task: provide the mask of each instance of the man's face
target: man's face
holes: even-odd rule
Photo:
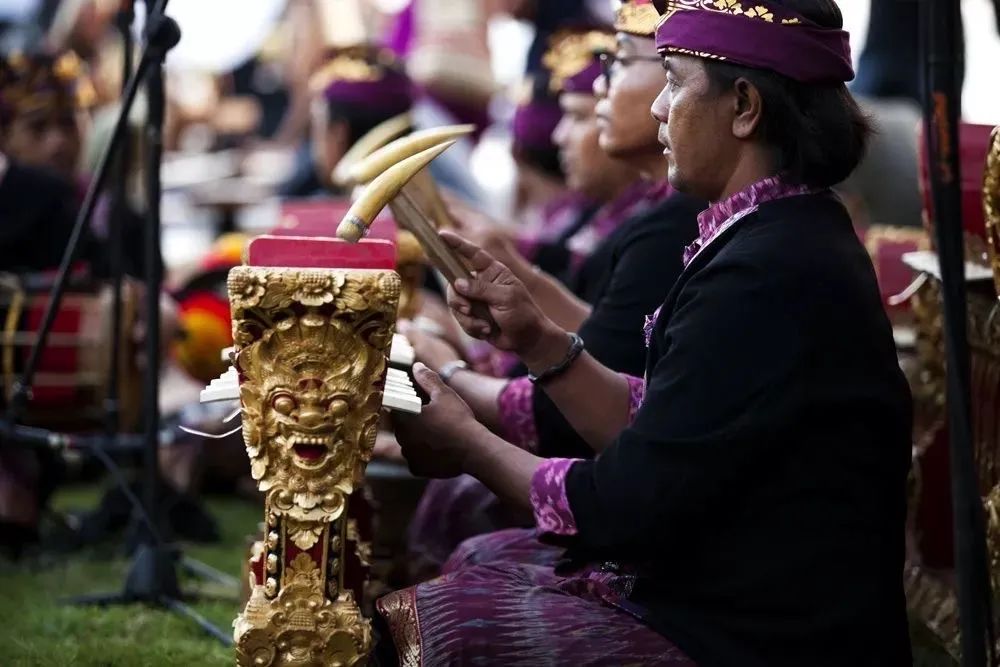
[[[666,83],[652,105],[652,114],[659,123],[659,140],[668,159],[668,177],[671,184],[677,189],[708,200],[717,199],[729,177],[738,157],[739,143],[733,135],[733,117],[735,109],[735,99],[731,93],[714,91],[701,59],[688,56],[671,56],[665,59]]]
[[[594,111],[597,101],[592,95],[580,93],[563,93],[559,100],[563,115],[553,134],[553,141],[559,148],[559,158],[566,177],[567,186],[571,189],[580,192],[592,191],[600,182],[603,172],[609,158],[601,149],[599,143],[599,132]]]
[[[16,114],[1,137],[3,151],[13,159],[27,165],[53,170],[69,180],[74,178],[79,164],[83,118],[69,107],[52,111],[42,109]]]
[[[663,71],[656,52],[653,40],[620,34],[616,60],[611,69],[609,80],[600,77],[594,88],[598,98],[595,112],[600,133],[600,146],[611,157],[625,157],[639,153],[647,153],[655,149],[657,141],[657,122],[649,116],[650,105],[662,88]]]

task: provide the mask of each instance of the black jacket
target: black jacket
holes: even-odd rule
[[[648,610],[647,621],[704,667],[888,667],[911,664],[903,589],[905,485],[910,459],[911,402],[908,387],[897,363],[890,326],[884,313],[871,263],[853,230],[847,212],[833,194],[827,192],[767,202],[718,237],[685,269],[664,303],[650,349],[646,398],[634,422],[597,460],[574,464],[567,477],[567,495],[580,533],[570,540],[576,555],[631,564],[640,572],[630,600]]]

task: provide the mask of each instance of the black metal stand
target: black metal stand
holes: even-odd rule
[[[108,389],[104,404],[105,416],[105,432],[109,437],[118,433],[120,426],[120,362],[122,310],[123,256],[125,222],[128,210],[127,193],[127,182],[131,157],[131,136],[126,122],[126,128],[121,136],[115,163],[116,176],[111,195],[111,214],[109,223],[110,269],[112,288],[112,330],[111,351],[108,374]],[[134,19],[134,6],[132,2],[123,2],[115,18],[115,25],[122,41],[123,56],[122,93],[124,98],[133,68],[133,47],[132,26]]]
[[[182,594],[175,569],[181,560],[180,552],[162,541],[155,525],[159,483],[158,449],[159,431],[159,391],[160,329],[159,302],[162,279],[160,204],[161,195],[160,168],[162,153],[162,131],[165,105],[163,67],[167,51],[179,42],[180,32],[177,24],[164,13],[166,0],[155,2],[147,0],[147,22],[144,51],[135,74],[128,86],[120,120],[124,123],[139,84],[145,79],[148,105],[146,160],[145,168],[147,205],[147,223],[145,229],[146,301],[146,330],[145,351],[147,362],[144,379],[143,405],[144,447],[143,481],[147,521],[138,524],[139,540],[122,593],[92,595],[74,599],[73,603],[102,605],[142,603],[157,606],[191,619],[208,634],[226,646],[232,646],[232,638],[184,603],[196,597]],[[217,581],[227,576],[199,563],[195,571],[203,576],[209,571]],[[121,131],[115,137],[121,139]]]
[[[109,395],[107,404],[106,435],[97,439],[86,440],[16,425],[30,400],[32,384],[68,282],[68,277],[84,230],[88,225],[110,170],[111,159],[125,142],[129,115],[140,86],[146,82],[148,103],[146,182],[148,222],[145,229],[146,297],[146,356],[148,364],[144,378],[144,433],[142,437],[144,502],[137,504],[139,541],[121,593],[87,595],[70,602],[102,605],[143,603],[157,606],[190,618],[225,646],[232,646],[232,638],[184,603],[193,596],[182,596],[175,570],[179,564],[196,574],[231,586],[236,580],[192,559],[182,559],[179,550],[163,542],[156,523],[158,502],[159,388],[160,330],[159,302],[162,273],[160,250],[160,170],[164,108],[163,64],[168,51],[180,41],[180,29],[165,13],[166,0],[147,0],[147,18],[143,51],[133,75],[127,76],[120,113],[110,141],[104,151],[73,228],[35,342],[21,377],[15,382],[5,418],[0,423],[4,439],[25,441],[58,448],[88,442],[92,451],[108,463],[113,473],[117,470],[107,453],[117,445],[136,447],[135,440],[118,434],[118,345],[113,346]],[[122,252],[121,221],[125,203],[124,169],[125,151],[120,151],[116,200],[118,207],[112,223],[112,264],[115,293],[115,342],[120,336]],[[132,7],[126,7],[120,17],[123,33],[128,32]]]
[[[924,122],[937,246],[940,260],[947,373],[948,425],[959,617],[961,632],[962,666],[980,667],[996,665],[992,611],[992,594],[987,562],[984,513],[975,466],[970,394],[970,362],[967,332],[967,305],[965,284],[963,227],[961,215],[961,182],[959,152],[962,53],[959,44],[961,19],[959,3],[949,0],[923,0],[922,15],[923,50],[925,55]]]

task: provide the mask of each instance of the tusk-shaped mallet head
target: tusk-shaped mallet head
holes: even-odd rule
[[[412,177],[438,156],[454,144],[455,139],[434,146],[398,162],[381,173],[366,187],[359,198],[354,202],[337,229],[337,237],[349,242],[358,242],[365,234],[379,212],[393,199]]]
[[[404,112],[377,125],[359,139],[347,150],[334,169],[331,175],[331,179],[334,184],[345,187],[353,184],[350,180],[349,173],[350,169],[364,159],[393,140],[399,137],[412,127],[413,121],[410,112]]]
[[[368,183],[395,164],[430,148],[447,141],[453,141],[474,131],[475,125],[461,125],[447,126],[418,131],[395,140],[372,153],[367,157],[348,168],[348,182],[353,184]]]

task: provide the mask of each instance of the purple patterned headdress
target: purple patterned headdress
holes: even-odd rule
[[[393,56],[388,51],[365,47],[353,47],[334,51],[310,79],[310,89],[328,100],[363,106],[380,115],[394,116],[408,111],[412,105],[414,96],[412,83]]]
[[[739,65],[770,70],[802,83],[839,83],[854,79],[848,34],[845,30],[824,28],[774,2],[766,0],[668,0],[656,32],[656,46],[661,53],[689,55],[728,62]]]
[[[550,39],[549,48],[543,57],[543,65],[551,72],[550,85],[552,92],[580,93],[591,94],[594,82],[601,74],[600,53],[613,53],[617,47],[614,34],[609,30],[580,28],[582,29],[566,29],[558,32]]]
[[[552,135],[563,114],[556,98],[550,94],[545,81],[527,81],[522,97],[515,110],[512,129],[513,152],[516,157],[524,151],[538,152],[557,151],[552,139]]]

